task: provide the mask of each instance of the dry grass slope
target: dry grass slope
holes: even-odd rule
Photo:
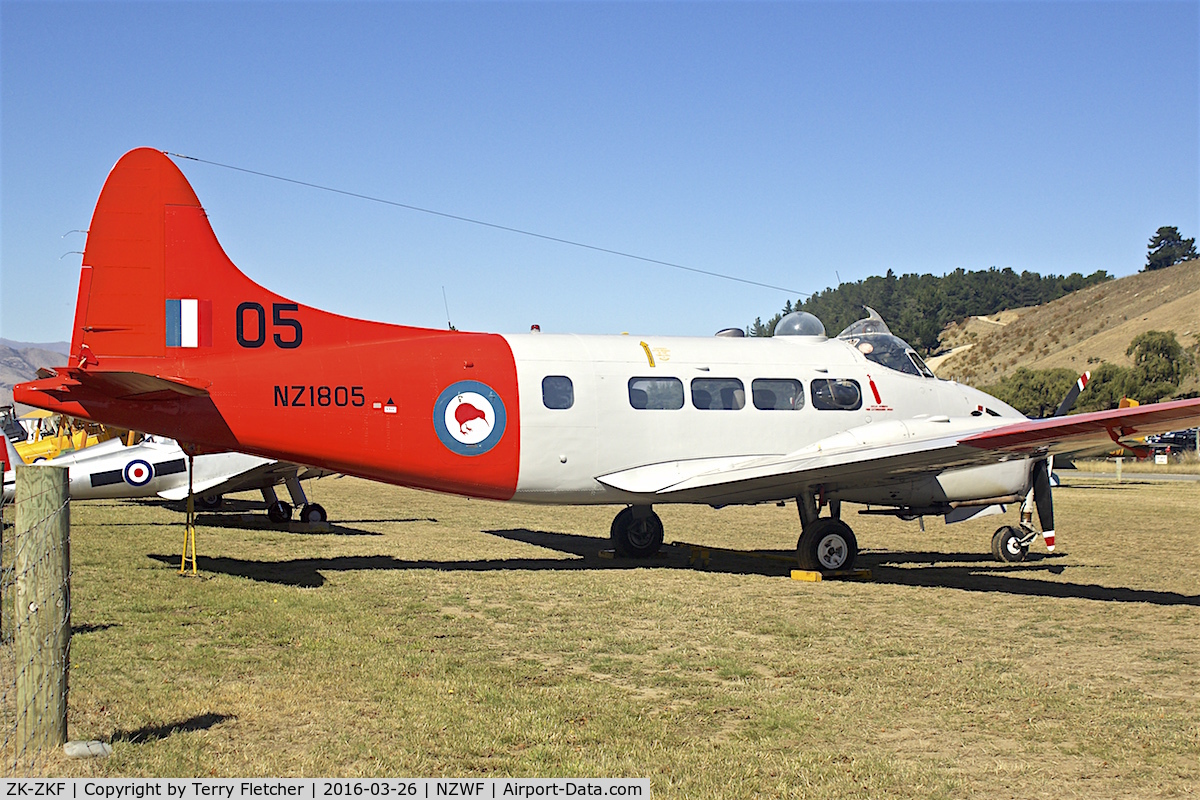
[[[600,559],[613,508],[523,507],[437,496],[348,479],[316,481],[311,492],[340,522],[333,534],[299,535],[247,529],[211,516],[199,532],[200,578],[179,577],[180,514],[149,503],[77,503],[73,508],[73,619],[70,736],[112,740],[115,754],[105,761],[51,763],[45,771],[65,776],[648,776],[657,797],[930,798],[1129,798],[1186,795],[1200,786],[1200,541],[1200,483],[1141,483],[1071,478],[1057,494],[1061,556],[1011,566],[991,562],[986,551],[996,519],[950,527],[852,515],[874,583],[802,583],[788,579],[788,564],[716,554],[707,570],[692,569],[679,548],[649,563]],[[730,547],[788,550],[798,533],[794,507],[661,508],[669,538]]]
[[[1130,362],[1125,352],[1132,338],[1147,330],[1173,330],[1185,350],[1200,347],[1200,259],[1157,271],[1140,273],[1076,292],[1046,305],[1004,312],[987,320],[973,319],[948,327],[941,340],[948,349],[970,345],[936,363],[939,377],[956,379],[974,385],[992,385],[1021,366],[1036,369],[1064,367],[1081,372],[1101,361],[1127,366]],[[1200,376],[1193,375],[1183,390],[1200,388]]]

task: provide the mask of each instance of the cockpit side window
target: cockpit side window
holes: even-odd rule
[[[811,400],[814,407],[820,410],[856,410],[862,408],[862,395],[859,383],[852,379],[834,379],[822,378],[813,380],[810,385]]]
[[[920,357],[915,351],[909,351],[909,357],[916,367],[921,375],[928,378],[936,378],[936,377],[932,370]]]

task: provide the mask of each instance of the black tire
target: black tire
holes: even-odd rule
[[[199,508],[209,511],[214,511],[220,509],[223,503],[223,497],[218,494],[204,494],[195,496],[195,503]]]
[[[282,500],[278,500],[268,506],[267,513],[270,521],[276,523],[285,523],[291,521],[292,511],[292,506]]]
[[[1029,550],[1028,546],[1021,543],[1021,532],[1013,526],[1003,526],[996,531],[992,538],[991,547],[993,556],[996,560],[1006,563],[1019,563],[1025,560]]]
[[[623,557],[638,558],[648,558],[659,552],[664,539],[664,531],[662,523],[657,514],[651,511],[639,519],[635,519],[633,507],[627,507],[617,514],[612,524],[610,532],[615,551]]]
[[[996,561],[1003,561],[1000,548],[1002,536],[1009,526],[1002,526],[993,533],[991,540],[991,554]]]
[[[801,569],[811,571],[828,572],[852,569],[858,550],[856,538],[848,525],[839,519],[825,517],[815,520],[802,532],[797,545],[797,559]]]
[[[313,504],[306,504],[301,511],[300,516],[300,521],[306,523],[322,523],[327,521],[327,517],[325,509],[319,504],[311,503]]]

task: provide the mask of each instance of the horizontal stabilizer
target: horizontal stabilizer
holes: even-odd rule
[[[133,372],[100,372],[94,371],[84,372],[80,370],[77,379],[85,386],[101,391],[117,399],[143,399],[151,395],[176,394],[191,397],[202,397],[208,394],[206,387],[195,382],[175,377],[166,377]]]
[[[23,398],[26,392],[37,392],[55,396],[69,396],[81,393],[91,396],[117,400],[139,400],[168,399],[171,395],[187,397],[205,397],[208,393],[207,388],[195,382],[175,377],[166,377],[133,372],[112,372],[71,368],[61,368],[55,371],[45,370],[50,376],[20,385],[22,402],[29,402]]]

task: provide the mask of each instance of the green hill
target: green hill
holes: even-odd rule
[[[789,302],[783,310],[765,323],[759,318],[749,329],[750,335],[769,336],[782,315],[795,311],[805,311],[818,316],[831,337],[864,315],[863,306],[874,308],[887,322],[892,331],[924,354],[936,353],[941,347],[939,337],[948,324],[971,317],[994,314],[1007,309],[1044,304],[1081,289],[1110,281],[1112,277],[1102,270],[1086,276],[1076,273],[1063,277],[1053,275],[1045,276],[1026,271],[1019,274],[1008,268],[994,268],[984,271],[968,271],[960,269],[943,276],[908,274],[897,276],[890,270],[882,277],[876,276],[821,291],[794,306]]]

